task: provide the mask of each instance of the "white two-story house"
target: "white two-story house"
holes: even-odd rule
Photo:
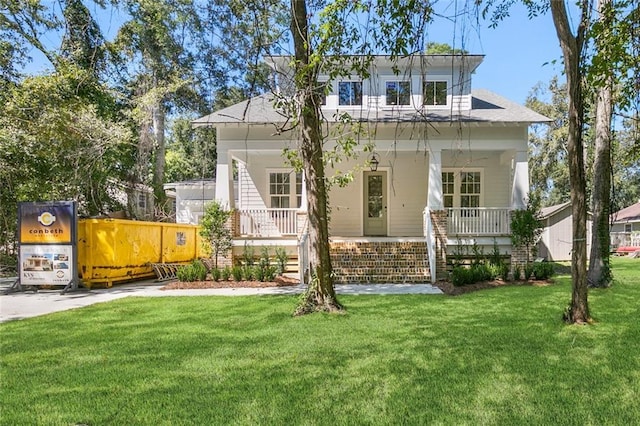
[[[325,75],[319,79],[330,87],[322,106],[327,148],[351,129],[337,124],[339,115],[346,112],[366,130],[359,135],[358,158],[327,164],[327,175],[351,171],[355,177],[346,187],[332,186],[329,193],[332,258],[336,282],[427,282],[444,272],[446,257],[463,244],[476,244],[490,250],[496,243],[505,254],[510,254],[510,211],[525,208],[529,185],[527,156],[528,126],[532,123],[549,121],[546,117],[489,91],[472,89],[472,75],[483,59],[483,55],[425,55],[393,60],[385,56],[375,57],[368,78],[344,78],[328,82]],[[298,246],[305,241],[306,196],[304,178],[283,159],[283,149],[296,147],[297,130],[276,133],[276,128],[287,122],[286,114],[274,107],[274,95],[266,94],[218,111],[194,121],[193,126],[212,126],[217,128],[216,199],[236,210],[236,246],[264,244]],[[288,57],[273,57],[268,60],[284,86],[290,70]],[[234,198],[234,167],[237,172],[237,202]],[[364,152],[364,146],[369,143],[374,147],[373,152]]]

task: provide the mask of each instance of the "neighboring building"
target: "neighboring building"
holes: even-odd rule
[[[112,198],[123,206],[126,206],[126,211],[112,212],[109,216],[119,218],[131,218],[139,220],[153,220],[155,207],[153,189],[147,185],[126,183],[112,180],[108,191]]]
[[[199,224],[208,203],[215,199],[216,187],[216,183],[214,179],[201,179],[170,183],[164,185],[165,192],[168,198],[174,200],[175,219],[176,223],[192,224]],[[238,192],[234,189],[234,194]]]
[[[510,211],[525,208],[525,200],[529,191],[528,155],[528,127],[531,123],[548,122],[548,118],[486,90],[472,90],[472,75],[483,59],[483,55],[426,55],[392,60],[382,55],[374,58],[369,79],[345,78],[330,83],[330,92],[323,101],[322,111],[326,120],[327,144],[339,135],[338,114],[347,112],[355,121],[364,123],[375,149],[375,156],[361,151],[365,140],[359,145],[360,157],[328,166],[327,174],[356,169],[353,181],[346,187],[332,186],[330,193],[330,224],[332,260],[337,282],[422,282],[435,279],[435,273],[444,272],[447,251],[451,254],[457,244],[477,244],[490,249],[495,241],[504,252],[510,253]],[[295,147],[296,131],[274,132],[274,123],[285,124],[285,114],[275,109],[273,95],[263,95],[218,111],[194,121],[193,126],[217,127],[217,162],[215,198],[237,210],[236,244],[289,244],[296,247],[306,233],[306,203],[304,179],[283,160],[284,147]],[[290,57],[271,57],[268,64],[278,73],[281,88],[287,86],[286,75],[290,73]],[[234,200],[233,173],[235,166],[238,178],[238,198]]]
[[[541,208],[541,218],[543,222],[543,231],[538,246],[538,256],[550,261],[566,261],[571,260],[571,255],[573,239],[572,211],[570,202],[567,202],[557,205]],[[587,253],[589,253],[591,245],[592,225],[591,213],[587,214]]]
[[[611,244],[613,248],[624,246],[629,246],[640,247],[640,201],[619,211],[611,215]]]

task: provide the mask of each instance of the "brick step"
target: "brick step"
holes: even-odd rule
[[[430,277],[426,244],[422,242],[347,242],[331,243],[331,258],[336,283],[415,283],[429,281]]]

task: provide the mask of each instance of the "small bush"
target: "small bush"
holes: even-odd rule
[[[532,264],[526,264],[524,268],[524,279],[527,280],[528,280],[534,277],[534,265]]]
[[[185,282],[202,281],[206,279],[207,273],[207,269],[203,262],[199,260],[195,260],[190,264],[186,265],[179,268],[176,273],[178,279]]]
[[[249,266],[253,266],[254,262],[254,247],[249,245],[248,246],[245,242],[243,253],[243,264]]]
[[[276,269],[277,274],[281,276],[285,273],[288,260],[288,256],[285,248],[280,247],[276,247],[275,251],[275,255],[277,264],[277,271]]]
[[[212,268],[210,272],[212,277],[213,281],[219,281],[221,277],[222,273],[220,269],[218,268]]]
[[[228,281],[230,278],[232,274],[232,271],[230,267],[228,266],[227,266],[223,268],[221,272],[221,277],[223,281]]]
[[[276,271],[277,273],[276,267],[272,266],[268,266],[264,271],[264,280],[268,282],[274,281],[276,277]]]
[[[241,278],[247,281],[250,281],[254,279],[254,267],[251,265],[244,265],[241,269]]]
[[[234,266],[231,270],[231,274],[233,277],[234,281],[242,281],[243,277],[243,271],[242,267],[238,266]]]
[[[535,279],[542,280],[546,280],[552,277],[555,273],[554,268],[552,263],[546,262],[538,262],[533,264],[533,275]]]
[[[265,268],[264,268],[259,265],[258,265],[254,267],[253,266],[252,276],[255,280],[263,282],[265,281]]]
[[[462,266],[458,266],[453,269],[452,274],[452,283],[456,286],[462,286],[476,283],[477,282],[493,280],[496,276],[489,265],[483,264],[475,264],[468,268]]]

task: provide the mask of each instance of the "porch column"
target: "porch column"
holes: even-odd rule
[[[443,203],[442,178],[441,150],[432,150],[429,151],[429,181],[427,205],[431,211],[436,211],[444,210]]]
[[[525,151],[516,151],[514,159],[514,170],[511,203],[511,208],[515,210],[518,209],[526,209],[527,200],[526,202],[529,191],[528,153]]]
[[[228,151],[223,151],[218,154],[216,169],[215,199],[223,205],[229,208],[234,208],[233,174],[232,171],[232,158]]]

